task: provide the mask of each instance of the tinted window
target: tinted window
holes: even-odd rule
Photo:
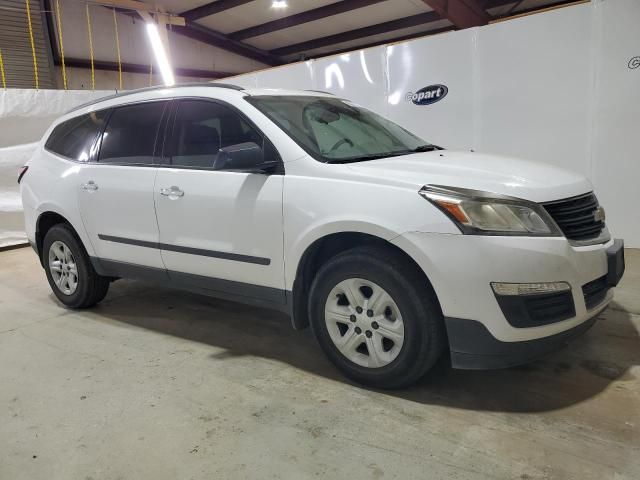
[[[195,100],[186,100],[179,103],[174,125],[172,138],[169,149],[169,160],[172,165],[206,168],[212,168],[221,148],[252,141],[262,147],[263,142],[262,135],[258,132],[231,109],[222,105],[212,102]]]
[[[104,111],[94,112],[71,119],[62,123],[55,127],[45,145],[45,148],[57,154],[79,161],[88,161],[91,154],[90,150],[97,136],[103,128],[108,111]]]
[[[134,164],[154,164],[154,149],[164,108],[167,102],[152,102],[127,106],[114,109],[103,135],[100,149],[99,162]]]

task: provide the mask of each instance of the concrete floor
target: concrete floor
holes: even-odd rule
[[[336,478],[469,479],[639,479],[640,471],[640,251],[627,251],[628,273],[616,293],[616,301],[590,332],[562,351],[527,366],[501,371],[452,371],[443,363],[414,389],[392,392],[373,391],[349,384],[328,363],[308,332],[294,332],[281,314],[128,281],[116,282],[103,304],[90,311],[72,312],[55,302],[33,252],[28,248],[0,253],[0,480],[148,479]]]

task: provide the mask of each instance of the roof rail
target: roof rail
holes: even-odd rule
[[[67,114],[91,105],[105,101],[130,95],[152,91],[160,90],[170,88],[195,87],[209,87],[230,89],[240,91],[244,90],[243,87],[231,84],[211,82],[195,82],[193,83],[187,83],[176,85],[170,87],[166,86],[158,86],[148,87],[124,91],[123,92],[110,95],[79,105],[64,113]]]
[[[305,91],[319,93],[335,96],[335,94],[334,93],[320,90],[308,89],[303,90]]]

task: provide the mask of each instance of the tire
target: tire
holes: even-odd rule
[[[310,288],[309,317],[313,332],[322,349],[336,367],[352,380],[371,387],[392,389],[405,387],[415,382],[432,367],[444,351],[446,340],[443,317],[434,292],[417,267],[400,254],[389,249],[377,247],[358,247],[336,255],[320,268]],[[368,307],[373,301],[373,309]]]
[[[57,224],[50,228],[44,238],[42,251],[43,263],[51,289],[61,303],[72,309],[82,309],[91,307],[103,300],[107,293],[110,282],[108,278],[97,275],[82,244],[71,227],[66,224]]]

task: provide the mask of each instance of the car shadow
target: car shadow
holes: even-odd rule
[[[374,390],[380,393],[424,404],[440,405],[463,409],[503,412],[541,412],[561,409],[584,401],[602,392],[614,382],[637,381],[629,370],[640,363],[640,338],[629,313],[614,302],[599,318],[592,329],[563,349],[544,358],[519,367],[500,370],[470,371],[451,369],[445,356],[417,385],[401,390]],[[340,382],[351,383],[337,371],[324,355],[308,329],[303,331],[293,331],[288,317],[278,312],[168,289],[123,280],[115,283],[107,299],[92,311],[98,317],[213,346],[224,351],[211,354],[211,358],[216,361],[243,356],[266,358],[287,364],[304,371]],[[371,389],[354,384],[355,388]]]

